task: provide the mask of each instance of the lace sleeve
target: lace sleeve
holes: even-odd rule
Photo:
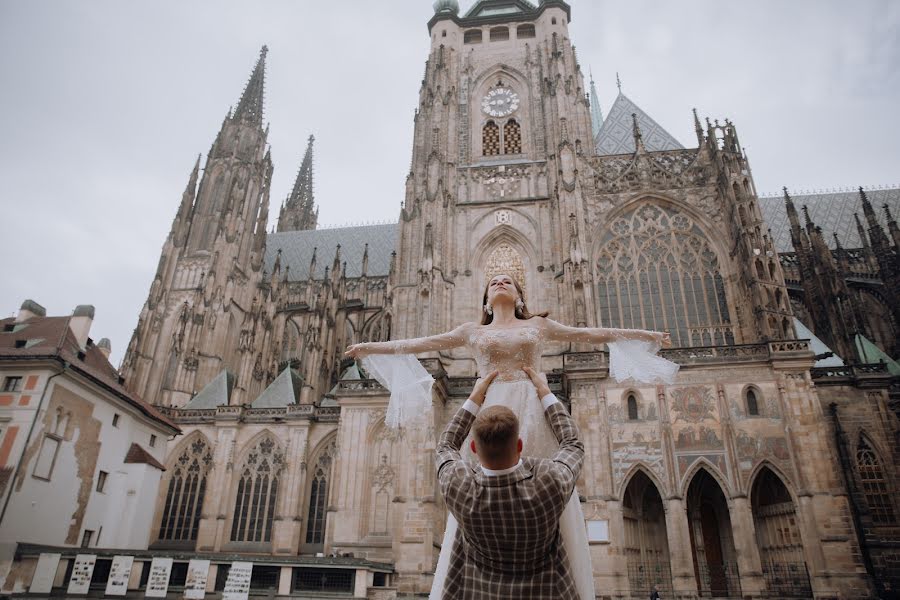
[[[661,334],[653,331],[624,329],[573,327],[563,325],[550,319],[545,319],[545,334],[549,341],[601,344],[619,341],[628,341],[632,340],[659,343]]]
[[[472,323],[466,323],[450,331],[442,334],[426,337],[384,342],[373,342],[365,344],[365,349],[368,354],[415,354],[443,350],[447,350],[463,346],[468,342],[472,327]]]

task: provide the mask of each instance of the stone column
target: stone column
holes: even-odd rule
[[[367,591],[370,584],[369,580],[371,576],[369,572],[365,569],[357,569],[355,575],[354,594],[354,598],[367,598]]]
[[[282,566],[280,572],[279,583],[277,592],[279,596],[287,596],[291,595],[293,568],[288,566]]]
[[[668,540],[673,589],[676,596],[684,595],[695,597],[698,592],[693,563],[693,552],[690,541],[689,522],[683,498],[673,496],[666,500],[666,528]]]
[[[754,598],[763,597],[766,589],[761,567],[761,561],[757,544],[752,512],[749,500],[745,495],[732,498],[729,508],[733,535],[735,544],[742,594],[745,598]]]

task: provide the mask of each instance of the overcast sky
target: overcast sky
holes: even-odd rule
[[[360,1],[104,0],[60,1],[0,0],[0,203],[3,218],[0,314],[13,315],[24,298],[34,298],[53,315],[68,315],[77,304],[90,303],[98,308],[92,338],[111,337],[115,365],[120,361],[151,283],[161,248],[197,154],[207,152],[229,106],[236,103],[263,43],[269,45],[266,104],[275,169],[270,224],[290,189],[310,132],[316,135],[315,188],[322,224],[396,220],[410,158],[413,114],[428,47],[426,23],[432,14],[431,0]],[[695,143],[690,108],[697,107],[701,115],[734,120],[748,153],[760,191],[896,184],[900,175],[900,1],[756,0],[746,2],[639,0],[620,1],[573,0],[571,32],[583,69],[592,69],[605,112],[615,98],[615,72],[620,72],[625,93],[688,147]]]

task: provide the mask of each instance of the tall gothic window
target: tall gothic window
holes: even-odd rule
[[[508,275],[514,278],[525,291],[526,289],[526,284],[524,264],[520,255],[512,246],[507,243],[502,243],[490,254],[485,267],[485,283],[497,275]]]
[[[758,400],[756,391],[752,388],[748,388],[746,391],[746,400],[747,414],[751,416],[760,416]]]
[[[894,525],[896,520],[889,490],[880,461],[865,437],[860,437],[857,453],[857,467],[862,483],[863,490],[874,525]]]
[[[638,405],[637,400],[633,393],[628,395],[627,400],[627,407],[628,419],[633,421],[639,419]]]
[[[302,349],[301,337],[298,325],[292,320],[288,320],[285,326],[284,336],[282,350],[282,361],[287,361],[293,359],[299,359]]]
[[[182,451],[171,468],[171,473],[163,511],[158,540],[173,541],[196,541],[205,494],[208,474],[213,462],[213,458],[211,448],[205,439],[198,438]]]
[[[493,121],[488,121],[483,128],[483,154],[486,156],[490,156],[499,155],[501,150],[500,137],[500,127]]]
[[[306,537],[306,544],[318,547],[324,544],[329,481],[330,481],[333,461],[336,451],[336,445],[333,440],[320,455],[317,459],[311,482]]]
[[[284,456],[281,450],[271,438],[264,438],[248,453],[238,484],[232,527],[231,541],[242,542],[270,542],[277,498],[280,472],[284,464]]]
[[[723,280],[717,257],[703,231],[692,218],[672,207],[655,205],[642,205],[617,218],[600,237],[600,250],[596,261],[597,301],[600,324],[611,327],[663,330],[670,332],[675,346],[733,345],[734,341]]]
[[[518,154],[522,152],[522,146],[521,129],[519,123],[514,119],[510,119],[504,126],[504,154]]]

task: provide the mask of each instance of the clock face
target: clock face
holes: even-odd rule
[[[518,95],[508,88],[499,87],[493,89],[482,99],[482,107],[485,113],[494,117],[504,117],[510,115],[518,109],[520,101]]]

